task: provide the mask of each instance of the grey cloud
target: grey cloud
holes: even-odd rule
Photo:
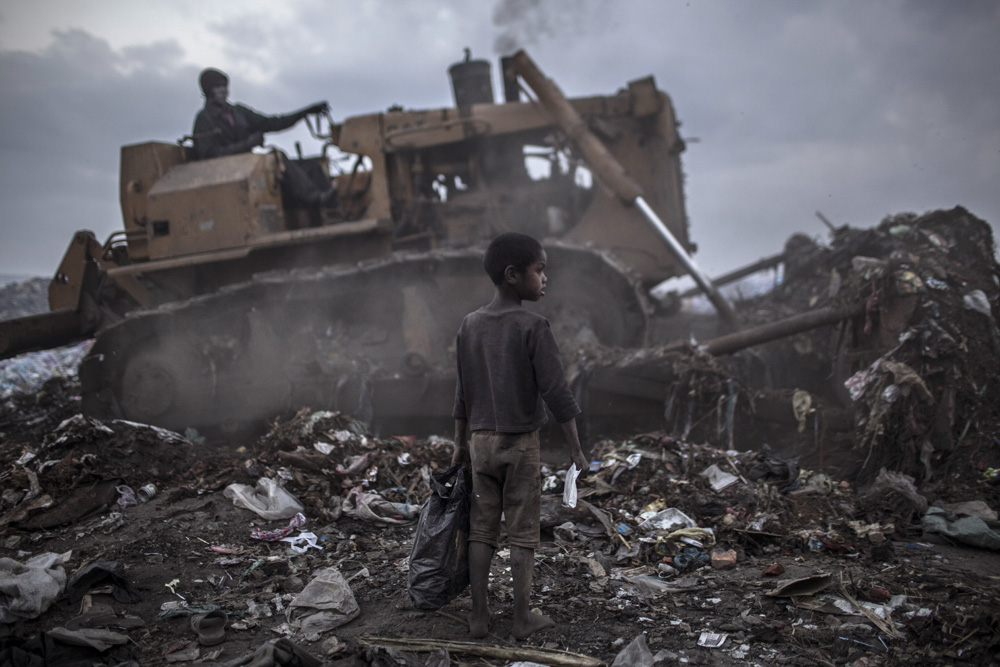
[[[58,32],[51,46],[38,53],[0,51],[0,184],[1,266],[51,272],[74,229],[88,227],[104,235],[120,227],[117,199],[118,150],[122,144],[154,139],[172,141],[187,133],[202,99],[195,80],[201,66],[214,65],[230,71],[234,98],[266,113],[285,112],[323,98],[330,101],[336,118],[380,111],[394,104],[416,109],[449,105],[451,93],[445,70],[470,46],[475,57],[492,59],[497,77],[494,44],[506,35],[524,47],[568,95],[609,94],[631,80],[651,73],[674,100],[684,136],[700,138],[683,156],[693,237],[700,247],[699,262],[714,273],[778,250],[789,233],[822,231],[813,214],[819,208],[836,221],[868,226],[891,212],[963,205],[995,224],[1000,218],[1000,130],[997,126],[1000,5],[994,2],[947,3],[888,0],[879,3],[799,2],[579,2],[567,13],[556,3],[528,0],[481,3],[439,0],[432,2],[373,2],[347,15],[324,3],[300,5],[303,20],[251,17],[210,27],[225,49],[223,62],[185,64],[186,55],[175,41],[117,49],[82,30]]]
[[[102,237],[121,227],[118,205],[118,157],[121,145],[153,138],[174,140],[186,132],[194,111],[187,88],[191,70],[179,65],[179,46],[169,43],[154,44],[116,54],[106,42],[79,30],[55,32],[53,44],[38,54],[0,50],[0,79],[8,93],[0,98],[0,171],[3,175],[0,214],[4,243],[0,244],[0,264],[7,273],[53,273],[75,229],[91,228]]]

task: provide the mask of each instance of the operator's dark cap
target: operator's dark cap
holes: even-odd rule
[[[214,68],[207,68],[201,72],[199,79],[200,86],[204,95],[208,97],[212,88],[222,85],[227,85],[229,81],[228,76],[223,72]]]

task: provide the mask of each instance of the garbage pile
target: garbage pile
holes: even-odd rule
[[[852,457],[857,463],[857,477],[861,482],[873,480],[883,468],[900,471],[924,483],[958,472],[984,471],[983,463],[996,456],[996,436],[1000,431],[1000,416],[983,397],[1000,379],[1000,335],[994,315],[1000,307],[1000,291],[994,241],[989,225],[961,208],[918,216],[911,214],[892,216],[872,230],[842,228],[835,231],[828,248],[810,248],[789,263],[784,284],[746,312],[766,319],[808,307],[864,303],[864,312],[844,325],[801,335],[769,346],[761,353],[769,369],[786,377],[783,387],[798,387],[853,407],[854,416]],[[825,368],[832,381],[827,391],[806,384],[805,374],[821,379]],[[810,408],[793,406],[796,415],[802,416]]]
[[[11,397],[16,394],[33,393],[39,390],[45,382],[55,377],[70,378],[75,376],[80,363],[91,347],[92,341],[88,340],[57,348],[24,354],[10,359],[0,360],[0,399]]]
[[[855,314],[835,324],[820,326],[727,355],[713,356],[703,352],[704,342],[636,352],[590,364],[591,379],[603,366],[631,367],[638,387],[657,382],[655,392],[667,400],[648,404],[665,412],[667,430],[683,438],[727,449],[760,451],[764,446],[809,466],[862,484],[872,482],[883,468],[912,476],[918,483],[951,484],[955,479],[997,474],[1000,413],[986,397],[1000,384],[1000,337],[996,317],[1000,303],[994,240],[989,225],[963,209],[891,216],[874,229],[837,228],[826,247],[798,234],[785,245],[783,280],[768,293],[734,304],[747,329],[826,308]]]
[[[75,376],[77,367],[91,346],[90,340],[75,344],[23,355],[9,359],[0,360],[0,400],[21,393],[36,393],[46,381],[54,377],[71,378]],[[48,279],[34,278],[21,282],[15,282],[0,286],[0,321],[48,312]]]

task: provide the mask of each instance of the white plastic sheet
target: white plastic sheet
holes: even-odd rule
[[[290,518],[303,511],[304,507],[293,495],[278,485],[276,481],[269,478],[259,478],[256,487],[234,483],[226,487],[223,495],[227,498],[231,499],[234,505],[251,510],[264,519],[273,520]]]
[[[581,471],[577,469],[574,462],[570,467],[566,474],[562,503],[564,507],[573,508],[577,506],[578,493],[577,488],[577,479]]]

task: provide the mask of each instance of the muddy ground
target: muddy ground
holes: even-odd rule
[[[362,486],[395,501],[421,502],[427,494],[426,473],[447,466],[451,445],[445,438],[374,440],[347,416],[305,411],[276,420],[270,432],[251,443],[202,442],[124,422],[97,423],[78,418],[72,380],[51,380],[40,393],[9,398],[2,413],[4,489],[21,488],[19,457],[29,449],[54,462],[43,474],[45,490],[56,495],[74,488],[93,491],[4,525],[2,555],[20,561],[44,553],[67,554],[67,576],[95,562],[120,565],[118,584],[138,599],[121,602],[107,579],[94,582],[94,589],[62,593],[42,615],[3,626],[9,643],[93,619],[95,609],[113,612],[97,622],[128,639],[101,652],[75,647],[47,664],[240,664],[266,643],[285,636],[313,657],[332,665],[399,664],[365,646],[387,636],[411,641],[468,639],[461,619],[470,607],[467,592],[436,612],[415,610],[407,595],[407,562],[416,524],[388,524],[347,516],[342,500],[348,490]],[[606,465],[581,491],[623,534],[611,537],[593,512],[560,508],[556,478],[543,514],[543,546],[537,551],[533,601],[559,624],[522,644],[511,637],[509,570],[503,550],[495,561],[490,597],[496,616],[487,644],[515,651],[498,660],[451,650],[451,664],[504,665],[517,661],[519,647],[545,647],[589,656],[609,664],[640,634],[662,664],[899,664],[919,659],[938,664],[990,664],[997,659],[1000,557],[996,552],[942,543],[941,537],[924,535],[904,503],[866,505],[847,482],[832,480],[828,494],[780,494],[776,482],[739,481],[717,493],[700,473],[713,464],[747,478],[760,458],[678,441],[663,433],[647,433],[622,441],[596,443],[591,455]],[[285,527],[289,520],[266,521],[222,495],[231,482],[254,485],[261,476],[277,479],[305,506],[306,525],[294,531],[313,531],[321,548],[298,554],[286,544],[251,539],[251,530]],[[284,610],[319,569],[334,566],[344,575],[360,607],[359,617],[313,639],[290,627]],[[656,499],[689,515],[699,527],[715,529],[716,549],[735,551],[735,567],[691,566],[682,572],[659,573],[684,544],[641,531],[637,515]],[[216,607],[231,619],[222,644],[199,647],[190,614]],[[768,595],[786,581],[829,574],[817,595],[792,597]],[[106,481],[136,489],[151,482],[158,490],[150,501],[121,508]],[[932,500],[964,500],[996,490],[984,483],[951,490]],[[848,524],[855,520],[879,526],[865,538]],[[558,468],[558,447],[549,448],[550,475]],[[329,455],[314,450],[316,441],[332,444]],[[417,665],[429,654],[409,651]]]

